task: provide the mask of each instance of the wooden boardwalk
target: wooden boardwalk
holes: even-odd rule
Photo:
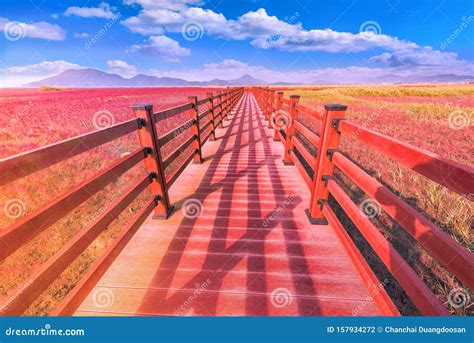
[[[388,313],[370,298],[382,290],[369,290],[367,273],[332,225],[311,225],[305,213],[311,193],[294,166],[286,166],[282,163],[283,145],[273,140],[273,131],[269,129],[252,94],[246,92],[224,124],[224,128],[217,130],[217,140],[208,142],[203,148],[204,164],[190,164],[170,190],[170,199],[177,209],[168,220],[155,220],[149,217],[78,309],[75,315],[238,315],[378,315]]]

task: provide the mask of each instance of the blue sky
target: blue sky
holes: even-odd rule
[[[70,68],[90,67],[131,77],[139,73],[186,78],[190,80],[206,80],[214,78],[231,79],[246,73],[266,81],[285,81],[316,82],[320,80],[340,82],[362,82],[368,78],[392,74],[408,77],[443,74],[474,75],[474,2],[467,0],[376,0],[334,0],[330,1],[302,0],[286,1],[232,0],[154,0],[95,1],[1,0],[0,28],[4,31],[0,38],[0,62],[1,86],[14,86],[56,74]]]

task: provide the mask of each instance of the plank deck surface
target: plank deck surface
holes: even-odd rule
[[[224,123],[224,128],[217,130],[217,140],[207,142],[203,149],[204,164],[190,164],[170,189],[170,200],[177,209],[168,220],[155,220],[149,217],[78,309],[76,315],[194,315],[217,316],[269,315],[381,315],[380,309],[370,298],[371,294],[332,226],[328,225],[311,225],[304,212],[309,203],[310,192],[296,168],[282,164],[283,144],[273,140],[273,134],[251,94],[246,92]],[[192,204],[198,204],[199,210],[192,213]],[[182,204],[187,204],[187,214]]]

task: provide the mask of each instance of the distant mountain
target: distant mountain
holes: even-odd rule
[[[247,74],[244,75],[237,79],[231,80],[228,81],[229,85],[263,85],[267,83],[267,82],[257,79],[256,79],[251,76]]]
[[[101,87],[120,87],[125,86],[126,80],[119,75],[106,73],[95,69],[69,69],[55,76],[50,77],[34,82],[29,83],[23,86],[26,87],[36,87],[46,85],[46,86],[69,87],[97,87],[99,82]]]
[[[296,83],[288,82],[284,82],[280,81],[282,82],[276,82],[268,83],[268,85],[281,86],[300,85],[302,85],[305,83]]]
[[[84,69],[71,69],[54,76],[23,85],[23,87],[37,87],[41,86],[64,87],[82,87],[86,88],[103,87],[152,87],[167,86],[171,87],[186,86],[225,86],[252,85],[267,85],[268,83],[246,74],[236,79],[228,80],[216,79],[201,82],[197,81],[190,81],[178,78],[162,77],[140,74],[130,78],[125,78],[119,75],[105,72],[90,68]],[[393,74],[384,75],[365,79],[361,84],[427,83],[471,82],[474,82],[474,76],[464,76],[452,74],[447,74],[428,76],[412,76],[406,77]],[[314,80],[313,84],[328,85],[336,83],[324,79]],[[274,82],[269,85],[293,85],[299,83],[281,82]],[[353,82],[338,83],[341,84],[349,84]],[[306,84],[302,82],[298,84]]]
[[[159,77],[141,74],[139,74],[131,78],[126,79],[126,85],[130,87],[145,87],[158,85],[175,86],[185,86],[188,82],[182,79],[176,78],[165,77],[159,78]]]
[[[229,82],[225,80],[217,79],[213,79],[213,80],[201,82],[202,85],[209,86],[211,85],[216,86],[228,86],[229,84]]]
[[[196,81],[189,81],[178,78],[152,76],[143,74],[139,74],[131,78],[125,78],[119,75],[105,72],[90,68],[84,69],[71,69],[63,72],[57,75],[23,85],[23,87],[37,87],[42,86],[65,87],[85,87],[89,88],[100,87],[144,87],[167,86],[225,86],[248,85],[254,85],[265,84],[267,82],[253,78],[249,75],[244,75],[237,79],[231,80],[223,80],[217,79],[202,82]]]

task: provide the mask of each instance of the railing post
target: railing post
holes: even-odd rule
[[[263,112],[265,120],[268,120],[268,110],[269,96],[269,92],[267,88],[264,88],[263,93]]]
[[[227,115],[227,103],[228,97],[227,90],[223,92],[223,120],[226,119]]]
[[[216,132],[215,122],[214,109],[213,94],[212,92],[208,92],[206,95],[209,99],[208,105],[209,115],[208,117],[211,122],[211,129],[212,131],[210,140],[214,141],[215,140],[216,140],[215,132]]]
[[[283,92],[279,91],[276,98],[277,108],[273,116],[272,117],[273,126],[274,130],[274,135],[273,140],[276,141],[280,141],[280,137],[279,132],[282,129],[284,129],[284,127],[279,127],[276,122],[275,120],[278,115],[284,116],[281,113],[283,106]],[[289,125],[287,121],[286,126]]]
[[[273,112],[274,114],[273,108],[275,97],[275,91],[273,90],[269,90],[269,104],[268,123],[268,128],[273,128],[272,122],[273,120]]]
[[[328,202],[328,197],[327,180],[333,177],[334,165],[332,161],[332,155],[334,150],[338,148],[340,139],[340,134],[337,129],[339,121],[344,118],[347,106],[336,104],[325,105],[325,112],[323,116],[320,138],[320,145],[318,148],[318,155],[316,159],[316,165],[314,169],[313,185],[309,210],[310,218],[314,224],[327,223],[322,212],[322,208]]]
[[[229,95],[229,99],[228,110],[227,115],[231,114],[232,106],[233,108],[234,96],[234,90],[231,88]]]
[[[160,148],[156,131],[156,124],[153,113],[153,106],[150,104],[138,104],[131,107],[136,117],[141,119],[142,124],[138,132],[139,139],[140,143],[143,147],[148,148],[148,153],[144,160],[146,171],[152,173],[156,176],[149,185],[149,189],[152,195],[156,195],[160,196],[160,200],[155,208],[155,213],[153,218],[158,219],[165,219],[169,217],[174,208],[170,205],[168,192]]]
[[[220,91],[217,92],[218,100],[218,104],[217,104],[219,107],[220,125],[222,129],[223,127],[223,116],[222,109],[223,111],[222,100],[222,92]]]
[[[226,106],[225,113],[225,117],[227,121],[229,119],[227,119],[230,108],[229,103],[230,105],[230,95],[229,91],[230,93],[229,86],[226,93],[226,101],[225,108]]]
[[[200,163],[202,163],[202,154],[200,134],[200,128],[198,115],[199,115],[197,103],[197,96],[189,96],[188,99],[191,104],[192,104],[192,108],[189,111],[189,117],[195,121],[194,125],[191,128],[192,133],[195,137],[196,138],[193,142],[193,146],[196,150],[197,152],[198,153],[194,155],[194,161]]]
[[[299,101],[300,97],[299,95],[290,95],[290,116],[286,133],[285,152],[283,160],[283,164],[290,165],[294,163],[291,159],[290,153],[295,148],[292,142],[292,138],[296,132],[294,125],[294,121],[296,120],[298,113],[296,106]]]

